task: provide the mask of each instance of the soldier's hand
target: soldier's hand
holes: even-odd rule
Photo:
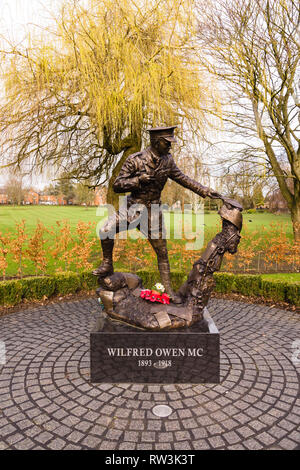
[[[139,177],[139,181],[142,183],[148,183],[152,181],[154,181],[154,177],[151,175],[145,173],[145,174],[140,175]]]
[[[209,191],[207,195],[209,197],[213,199],[222,199],[223,201],[224,197],[221,194],[211,189],[209,189]]]

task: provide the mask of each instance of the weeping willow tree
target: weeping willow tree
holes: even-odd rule
[[[140,150],[146,127],[179,124],[181,128],[188,128],[197,136],[202,132],[204,119],[202,110],[211,95],[199,67],[199,63],[193,50],[191,39],[193,32],[193,2],[189,0],[88,0],[84,1],[64,1],[61,11],[55,18],[55,25],[44,34],[33,38],[28,37],[26,47],[6,46],[2,51],[2,75],[5,85],[5,93],[0,114],[0,134],[2,153],[6,159],[5,165],[21,166],[41,171],[50,166],[68,173],[69,177],[79,180],[93,181],[94,186],[109,181],[108,202],[115,203],[112,184],[121,166],[128,155]]]

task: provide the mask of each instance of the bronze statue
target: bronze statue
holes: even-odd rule
[[[134,274],[126,273],[116,273],[100,279],[100,287],[97,291],[100,297],[107,315],[111,318],[139,329],[157,331],[185,328],[197,323],[199,327],[206,331],[207,326],[203,318],[203,313],[215,284],[212,274],[220,269],[224,254],[227,252],[235,254],[241,237],[240,233],[242,226],[242,207],[237,201],[226,199],[219,212],[222,219],[222,231],[215,236],[208,244],[201,256],[194,264],[185,282],[180,288],[176,296],[181,301],[173,305],[155,304],[141,298],[142,282],[140,278]]]
[[[162,282],[173,303],[180,303],[182,299],[173,292],[170,279],[170,270],[162,211],[160,207],[161,203],[161,193],[166,183],[168,177],[202,197],[219,198],[223,199],[221,195],[209,188],[184,175],[176,165],[170,153],[171,145],[175,141],[174,132],[176,126],[149,129],[150,137],[150,146],[143,151],[130,155],[127,159],[114,183],[113,188],[116,193],[131,192],[116,214],[110,217],[101,229],[99,234],[103,253],[103,263],[92,273],[102,279],[113,274],[113,259],[114,235],[128,228],[130,224],[138,228],[148,239],[157,255],[158,267]],[[149,209],[157,204],[155,211]]]

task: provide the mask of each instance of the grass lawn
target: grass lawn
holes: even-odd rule
[[[266,280],[275,281],[280,281],[290,283],[299,283],[300,285],[300,273],[277,273],[273,274],[262,274],[261,277]]]
[[[26,222],[26,227],[29,235],[35,228],[38,221],[41,221],[46,227],[55,226],[56,221],[69,220],[72,229],[74,230],[78,221],[89,222],[94,222],[98,223],[101,218],[96,216],[97,208],[93,207],[61,206],[48,206],[44,205],[30,206],[0,206],[0,230],[4,232],[8,231],[13,232],[15,231],[15,224],[22,221],[24,219]]]
[[[16,223],[25,218],[28,233],[31,233],[39,220],[47,227],[54,226],[57,220],[69,220],[71,228],[75,228],[78,221],[89,222],[95,222],[97,225],[107,214],[105,208],[69,206],[0,206],[0,231],[7,232],[5,231],[14,232]],[[264,213],[259,213],[251,214],[243,213],[243,219],[244,225],[243,230],[251,232],[261,230],[263,226],[267,229],[271,227],[271,223],[275,226],[283,226],[287,235],[292,238],[292,226],[289,214],[279,215]],[[190,228],[195,231],[203,228],[205,233],[220,227],[220,216],[215,212],[203,215],[187,214],[184,215],[185,221]],[[171,234],[177,229],[182,219],[181,214],[172,214],[165,213],[166,228],[171,230]]]
[[[107,216],[107,212],[105,208],[69,206],[0,206],[0,232],[15,234],[16,224],[24,219],[26,223],[26,232],[28,236],[32,235],[39,220],[47,228],[57,228],[56,222],[67,220],[70,224],[71,230],[75,233],[77,223],[81,221],[86,223],[90,222],[94,224],[89,230],[88,240],[94,241],[90,259],[94,266],[98,265],[101,260],[101,252],[100,245],[96,230],[96,226],[103,223]],[[215,211],[208,214],[194,214],[188,213],[183,216],[179,213],[167,213],[165,215],[165,224],[170,237],[168,244],[172,269],[177,268],[182,269],[185,262],[189,266],[199,257],[199,253],[206,244],[221,229],[221,218]],[[262,237],[260,244],[266,245],[269,239],[268,235],[272,232],[282,230],[292,240],[292,226],[289,215],[277,215],[265,213],[244,214],[244,223],[242,235],[246,244],[248,237]],[[116,269],[127,270],[139,269],[145,266],[143,261],[148,259],[148,263],[156,265],[156,259],[149,244],[143,241],[139,243],[129,238],[125,243],[121,243],[122,251],[116,263]],[[47,272],[52,273],[61,260],[54,260],[47,254]],[[17,264],[8,256],[9,265],[7,271],[7,276],[14,276],[17,271]],[[188,250],[186,246],[187,241],[194,233],[198,234],[199,243],[190,245]],[[24,274],[33,274],[34,270],[32,262],[28,261]],[[53,247],[52,234],[45,233],[44,237],[47,241],[48,248]]]

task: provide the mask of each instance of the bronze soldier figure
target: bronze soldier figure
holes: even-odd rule
[[[170,153],[171,145],[175,140],[174,131],[177,126],[163,127],[149,129],[151,146],[140,152],[130,155],[127,159],[114,183],[113,188],[116,193],[123,193],[130,192],[118,212],[109,218],[99,232],[103,254],[103,263],[92,273],[101,278],[111,275],[113,271],[113,259],[114,235],[120,231],[127,230],[130,224],[139,229],[149,240],[157,256],[158,266],[162,282],[166,291],[170,296],[173,302],[178,303],[182,300],[172,291],[170,279],[170,270],[162,211],[160,207],[161,203],[161,193],[166,183],[168,178],[189,189],[202,197],[223,198],[220,194],[188,177],[180,171]],[[157,210],[150,210],[154,203]]]

